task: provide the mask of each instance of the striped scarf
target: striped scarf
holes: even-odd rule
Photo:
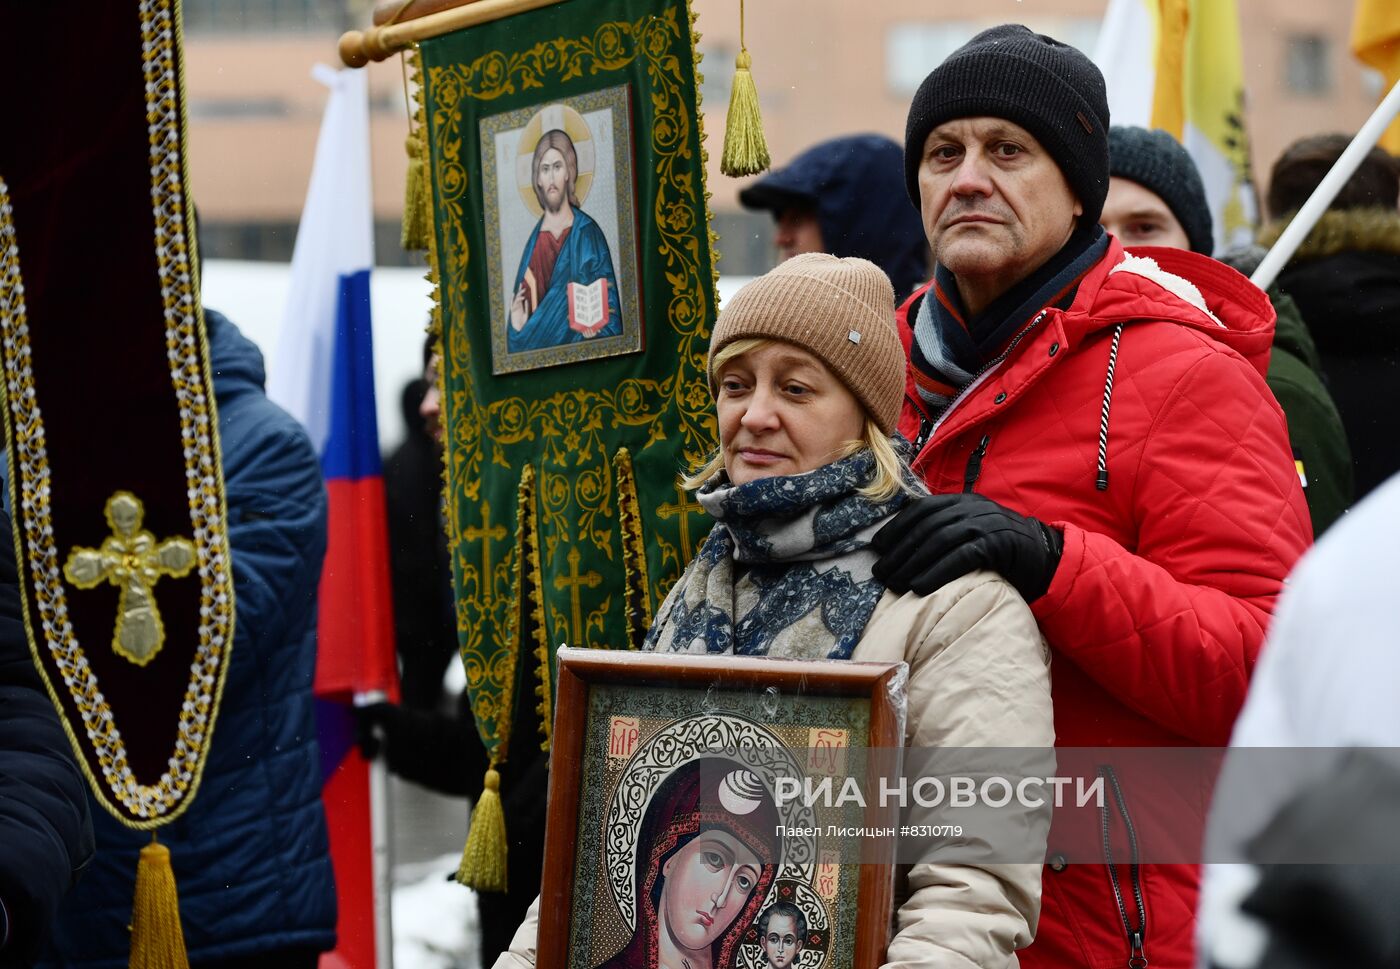
[[[1005,352],[1016,336],[1039,311],[1049,306],[1066,308],[1073,302],[1080,280],[1106,252],[1109,238],[1100,225],[1077,228],[1063,248],[1040,267],[996,299],[979,315],[971,318],[964,310],[954,275],[941,264],[936,266],[933,284],[920,301],[914,327],[914,344],[911,355],[917,389],[930,418],[937,419],[981,370]]]

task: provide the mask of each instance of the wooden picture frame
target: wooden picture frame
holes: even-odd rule
[[[699,883],[688,874],[670,873],[674,861],[707,852],[703,836],[749,845],[734,849],[729,912],[720,905],[698,931],[712,935],[710,924],[725,923],[710,945],[715,969],[755,969],[766,964],[756,925],[770,905],[775,915],[800,911],[806,937],[792,969],[876,969],[884,960],[893,905],[894,836],[861,840],[858,861],[851,861],[852,839],[822,841],[835,822],[841,831],[895,831],[899,809],[873,798],[856,806],[794,798],[785,776],[832,776],[839,791],[844,775],[870,791],[897,760],[903,737],[905,665],[664,654],[561,648],[559,658],[536,965],[542,969],[618,969],[654,944],[656,914]],[[745,869],[739,856],[758,862]]]

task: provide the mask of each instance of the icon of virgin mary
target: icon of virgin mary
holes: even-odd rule
[[[672,772],[656,790],[642,820],[635,857],[637,923],[631,939],[621,952],[602,963],[599,969],[718,969],[732,965],[736,947],[762,908],[777,870],[782,845],[779,816],[771,795],[757,775],[735,761],[719,757],[707,757],[688,762]]]

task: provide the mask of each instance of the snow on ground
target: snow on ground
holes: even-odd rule
[[[392,902],[394,969],[479,969],[479,929],[475,893],[446,877],[455,871],[461,856],[458,852],[424,862],[396,867]]]

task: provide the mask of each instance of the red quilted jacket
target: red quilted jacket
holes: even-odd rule
[[[910,440],[929,432],[913,466],[936,494],[972,490],[1064,530],[1063,555],[1049,591],[1031,606],[1054,653],[1052,676],[1058,747],[1226,745],[1283,579],[1312,538],[1309,516],[1290,452],[1284,416],[1264,383],[1275,316],[1266,296],[1227,266],[1189,252],[1138,248],[1130,258],[1114,239],[1103,260],[1086,275],[1069,310],[1047,309],[1001,362],[974,380],[930,431],[911,381],[900,429]],[[1141,917],[1128,864],[1118,865],[1122,913],[1101,850],[1066,857],[1057,847],[1058,820],[1052,829],[1038,938],[1021,956],[1022,967],[1120,967],[1130,964],[1130,933]],[[1139,885],[1147,921],[1139,954],[1161,969],[1191,967],[1198,872],[1193,864],[1142,867]],[[1133,768],[1142,761],[1125,751],[1115,773],[1138,833],[1188,812],[1204,815],[1205,790],[1164,790]],[[1114,861],[1129,859],[1126,828],[1116,806],[1111,813]],[[925,288],[911,297],[899,311],[901,334],[909,347],[911,323]],[[1190,279],[1207,313],[1177,292],[1191,292],[1176,276]]]

